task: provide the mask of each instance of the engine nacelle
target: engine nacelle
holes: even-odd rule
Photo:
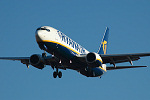
[[[90,54],[89,52],[86,56],[86,60],[89,65],[89,67],[97,67],[102,66],[102,60],[99,54],[92,52]]]
[[[31,65],[39,69],[43,69],[45,66],[45,60],[44,59],[41,55],[37,54],[33,54],[35,55],[31,55],[30,60]]]

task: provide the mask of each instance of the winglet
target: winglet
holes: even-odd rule
[[[105,30],[103,38],[98,51],[98,54],[106,54],[108,42],[109,30],[108,26],[107,28],[106,26],[106,30]]]

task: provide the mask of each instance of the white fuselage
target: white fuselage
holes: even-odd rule
[[[90,65],[91,68],[88,68],[89,65],[86,59],[85,59],[87,54],[91,53],[90,52],[67,36],[60,31],[51,27],[47,26],[43,26],[43,27],[38,28],[36,32],[36,40],[39,45],[40,48],[55,56],[59,59],[60,63],[62,63],[62,66],[65,66],[67,68],[76,70],[82,74],[86,76],[97,77],[97,76],[101,76],[106,70],[101,66],[102,64],[102,60],[100,56],[98,54],[94,53],[96,56],[96,62],[100,64],[100,66],[95,67],[95,65],[93,69]],[[82,62],[80,59],[80,58],[84,58]],[[75,58],[78,57],[78,59]],[[91,63],[93,63],[92,61]],[[86,69],[87,68],[89,69]]]
[[[51,31],[43,30],[37,30],[36,33],[36,41],[39,42],[51,42],[59,44],[71,50],[77,54],[86,54],[90,52],[88,51],[80,45],[64,34],[60,31],[48,26],[47,26],[42,27],[48,29]]]

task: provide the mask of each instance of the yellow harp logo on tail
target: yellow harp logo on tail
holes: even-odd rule
[[[104,40],[104,42],[102,42],[103,46],[103,50],[104,54],[106,54],[107,46],[107,41]]]

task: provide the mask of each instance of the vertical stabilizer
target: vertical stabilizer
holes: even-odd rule
[[[108,40],[109,32],[109,28],[107,26],[106,29],[101,43],[98,51],[98,54],[106,54],[107,50]]]

